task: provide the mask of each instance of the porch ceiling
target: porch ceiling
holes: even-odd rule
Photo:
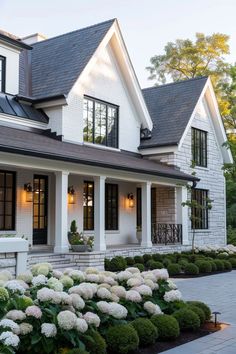
[[[21,130],[2,126],[0,132],[0,151],[16,154],[31,156],[54,160],[69,162],[90,166],[94,166],[108,168],[115,170],[127,171],[149,175],[164,177],[186,181],[197,181],[198,179],[191,175],[186,174],[172,167],[143,158],[141,155],[128,153],[120,151],[113,151],[80,145],[70,143],[56,140],[38,133]]]

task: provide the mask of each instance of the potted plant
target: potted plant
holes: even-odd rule
[[[76,230],[78,229],[77,227],[76,220],[73,220],[71,223],[70,230],[68,233],[68,239],[71,246],[72,251],[77,252],[82,252],[91,251],[94,243],[94,239],[93,236],[85,236],[82,232],[80,233]]]

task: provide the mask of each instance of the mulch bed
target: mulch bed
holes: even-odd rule
[[[153,345],[146,348],[140,349],[134,352],[134,354],[157,354],[174,348],[181,345],[192,341],[199,338],[213,333],[222,329],[222,325],[218,324],[215,328],[214,323],[210,322],[208,323],[207,323],[197,331],[191,332],[182,332],[180,336],[175,340],[173,341],[163,342],[159,341],[157,342]],[[223,324],[224,328],[228,325]]]
[[[227,273],[232,271],[230,270],[226,270],[222,271],[216,271],[208,273],[201,273],[197,275],[188,275],[183,273],[176,275],[169,276],[172,278],[195,278],[208,276],[215,275],[223,273]]]

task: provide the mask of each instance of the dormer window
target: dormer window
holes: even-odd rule
[[[6,74],[6,58],[2,56],[0,56],[0,92],[5,92],[5,82],[6,76],[5,78]]]
[[[207,167],[207,132],[205,131],[194,128],[192,128],[192,159],[194,162],[196,166]]]
[[[84,97],[83,120],[83,134],[84,142],[90,142],[88,143],[98,144],[109,147],[118,148],[118,106],[99,100],[88,97]]]

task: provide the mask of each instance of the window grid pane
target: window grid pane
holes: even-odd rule
[[[0,186],[1,184],[0,191],[0,230],[4,231],[7,230],[14,230],[15,226],[15,174],[14,172],[10,172],[0,171]]]
[[[94,182],[86,181],[84,183],[83,202],[83,229],[86,230],[94,230]]]
[[[118,230],[118,185],[116,184],[106,184],[105,189],[105,229],[108,230]]]
[[[0,92],[5,92],[5,81],[6,69],[5,71],[6,63],[6,58],[1,56],[0,57]]]
[[[96,144],[100,144],[106,146],[118,148],[118,107],[101,101],[90,98],[84,97],[83,114],[83,133],[84,141]]]
[[[199,204],[203,207],[202,208],[198,208],[194,207],[191,212],[193,217],[192,222],[192,229],[208,229],[208,211],[207,206],[208,192],[207,190],[199,189],[193,189],[192,192],[192,200],[194,200]]]
[[[197,166],[207,167],[207,132],[194,128],[192,128],[192,159],[196,165]]]

